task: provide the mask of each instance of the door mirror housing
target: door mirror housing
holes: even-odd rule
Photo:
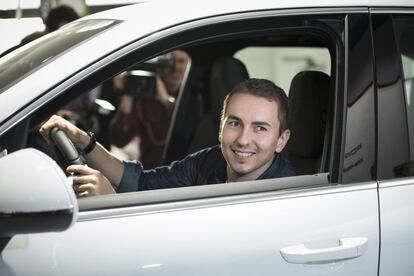
[[[64,173],[54,160],[45,154],[35,149],[24,149],[0,158],[0,251],[4,248],[10,238],[17,234],[52,232],[63,231],[67,229],[76,222],[78,211],[78,203],[70,182]]]

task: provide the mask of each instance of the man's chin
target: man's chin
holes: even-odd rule
[[[232,169],[234,174],[238,177],[241,177],[245,175],[250,173],[251,172],[251,168],[250,168],[246,166],[234,165],[236,166],[231,166]]]

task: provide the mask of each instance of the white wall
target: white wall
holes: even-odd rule
[[[33,18],[11,19],[0,19],[0,27],[2,40],[1,38],[0,43],[0,53],[6,50],[15,45],[19,44],[22,38],[36,31],[40,31],[44,30],[44,25],[42,20],[39,16],[39,18]]]
[[[330,76],[331,64],[329,52],[326,48],[284,47],[249,47],[236,53],[235,57],[241,60],[247,67],[250,77],[271,79],[277,85],[284,89],[286,93],[288,93],[291,81],[295,74],[304,70],[313,70],[325,72]]]

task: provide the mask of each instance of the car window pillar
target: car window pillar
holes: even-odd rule
[[[369,19],[368,14],[349,14],[347,17],[347,27],[346,52],[348,59],[346,74],[347,85],[346,122],[345,146],[344,150],[342,172],[342,183],[352,183],[364,181],[369,181],[374,179],[375,157],[375,106],[373,72],[372,43],[369,25]]]

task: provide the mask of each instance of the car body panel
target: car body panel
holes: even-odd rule
[[[249,201],[237,201],[216,205],[209,204],[209,200],[193,201],[193,207],[170,209],[171,204],[164,204],[162,211],[152,212],[139,212],[139,208],[131,208],[127,213],[120,209],[122,216],[116,215],[117,210],[112,210],[112,220],[102,219],[98,211],[88,212],[88,219],[78,223],[63,234],[40,234],[14,237],[3,253],[3,261],[15,271],[16,275],[28,275],[33,269],[41,274],[54,275],[110,275],[115,271],[120,275],[196,275],[307,275],[311,273],[330,275],[349,275],[357,272],[361,275],[377,275],[378,243],[378,223],[376,183],[365,183],[352,187],[333,187],[307,192],[290,192],[270,197],[265,195]],[[343,261],[304,265],[287,263],[280,254],[280,249],[300,243],[333,241],[342,237],[368,237],[368,249],[361,257]],[[364,202],[364,209],[357,205],[350,209],[348,202]],[[73,256],[82,256],[77,263],[73,261]],[[21,260],[25,260],[25,266],[21,265]]]
[[[412,232],[413,201],[414,185],[413,175],[411,171],[412,156],[410,156],[410,148],[412,144],[408,133],[409,123],[406,104],[404,81],[410,80],[405,78],[403,70],[401,57],[403,49],[410,53],[412,44],[410,40],[405,41],[403,37],[399,37],[403,30],[400,25],[396,23],[394,16],[384,12],[384,10],[372,9],[372,18],[374,25],[374,49],[376,60],[376,78],[378,93],[378,113],[377,117],[378,125],[378,169],[377,176],[379,180],[379,199],[381,234],[381,249],[379,275],[413,275],[414,266],[410,259],[411,253],[414,249],[414,236]],[[407,11],[404,16],[412,22],[414,14]],[[402,43],[407,43],[404,48]]]
[[[385,180],[380,182],[379,198],[380,202],[381,224],[381,259],[379,275],[383,276],[390,275],[397,275],[406,276],[411,275],[414,270],[414,265],[411,259],[412,253],[414,246],[414,235],[412,234],[413,224],[412,216],[414,215],[414,204],[412,197],[414,190],[414,182],[412,178],[404,178],[398,181],[392,180],[393,181]]]

